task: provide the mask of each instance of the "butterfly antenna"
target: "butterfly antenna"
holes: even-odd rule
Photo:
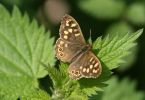
[[[92,46],[92,36],[91,35],[92,33],[90,28],[90,34],[89,38],[89,42]]]

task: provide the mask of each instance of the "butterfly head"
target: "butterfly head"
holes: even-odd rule
[[[82,51],[87,52],[85,51],[90,51],[92,48],[93,47],[89,44],[85,45],[82,49]]]

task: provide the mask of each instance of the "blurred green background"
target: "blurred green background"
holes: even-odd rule
[[[145,27],[145,0],[0,0],[0,3],[3,5],[11,12],[14,5],[18,6],[22,13],[27,12],[31,18],[32,19],[34,18],[38,20],[39,24],[43,24],[46,28],[47,29],[51,30],[51,36],[58,38],[59,34],[60,19],[65,13],[69,14],[75,18],[78,22],[81,28],[85,38],[87,40],[90,35],[90,31],[91,29],[92,37],[93,41],[99,36],[107,34],[115,34],[132,32]],[[123,59],[126,59],[126,63],[121,65],[120,65],[119,69],[113,70],[114,74],[118,76],[120,80],[123,78],[128,77],[132,80],[136,80],[137,82],[137,90],[140,90],[145,91],[145,30],[144,32],[138,40],[138,45],[134,48],[131,49],[133,53],[129,56]]]

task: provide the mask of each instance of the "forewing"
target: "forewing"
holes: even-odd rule
[[[94,55],[92,51],[88,51],[85,53],[80,55],[74,62],[70,64],[69,69],[68,69],[70,77],[73,79],[77,80],[83,77],[86,78],[95,78],[99,77],[102,71],[101,63],[100,62],[98,58]]]
[[[66,14],[62,19],[61,21],[60,30],[59,28],[60,37],[66,41],[76,44],[86,44],[85,40],[82,33],[79,25],[76,20],[72,17]]]
[[[68,42],[60,38],[59,38],[56,43],[55,50],[56,54],[55,52],[57,58],[62,61],[67,62],[71,62],[72,59],[77,53],[78,52],[81,50],[82,46],[83,45],[78,44],[74,44],[70,42]]]
[[[60,33],[60,37],[57,41],[55,46],[56,56],[59,60],[66,62],[71,62],[72,58],[77,55],[78,51],[79,53],[80,51],[86,43],[83,36],[80,28],[78,24],[75,20],[75,19],[68,15],[65,15],[62,19],[59,31]]]

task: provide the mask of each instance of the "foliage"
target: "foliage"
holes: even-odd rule
[[[58,66],[57,64],[58,69],[54,67],[55,63],[53,45],[55,39],[50,37],[50,31],[46,32],[43,26],[38,26],[37,22],[34,20],[31,22],[27,14],[22,15],[16,6],[14,8],[11,15],[1,4],[0,7],[0,13],[1,11],[0,18],[0,99],[3,100],[10,100],[8,99],[14,100],[18,99],[27,100],[46,100],[50,99],[55,100],[63,100],[61,99],[73,100],[77,98],[77,100],[86,100],[93,95],[96,95],[99,91],[103,91],[107,84],[114,84],[112,83],[105,83],[110,77],[112,69],[116,68],[123,62],[123,58],[127,56],[131,53],[129,50],[137,44],[135,41],[141,34],[143,31],[142,29],[134,33],[131,32],[127,34],[124,32],[120,32],[120,34],[125,34],[120,36],[115,34],[110,37],[108,33],[104,38],[102,36],[96,39],[93,45],[93,50],[96,55],[101,61],[103,71],[100,77],[96,79],[81,79],[77,81],[70,79],[67,70],[68,64],[60,62],[62,63]],[[46,77],[44,76],[49,75],[50,79],[48,83],[52,81],[52,85],[48,86],[52,93],[47,92],[41,88],[41,84],[38,81],[38,79]],[[111,18],[117,17],[118,13],[116,11],[115,15]],[[111,1],[110,5],[111,4],[115,1]],[[106,17],[111,16],[109,15],[105,15]],[[123,9],[122,7],[117,9]]]
[[[126,34],[127,33],[133,33],[133,28],[130,26],[131,25],[124,21],[120,21],[122,22],[114,23],[111,25],[109,27],[106,31],[106,34],[109,34],[111,36],[116,35],[114,34],[122,35],[122,36]]]
[[[27,94],[22,96],[20,99],[23,100],[49,100],[50,98],[49,94],[42,90],[36,89],[32,91],[28,94],[27,92]]]
[[[129,21],[136,25],[145,25],[145,5],[144,7],[145,3],[143,2],[137,2],[133,3],[128,6],[126,6],[126,2],[118,0],[80,0],[79,3],[79,7],[84,11],[94,17],[96,17],[102,19],[118,19],[116,18],[120,19],[124,20],[124,19]]]
[[[131,34],[133,33],[133,29],[130,24],[126,23],[128,22],[122,21],[124,22],[120,22],[112,24],[108,29],[107,28],[106,34],[109,34],[110,37],[112,37],[117,34],[117,35],[122,36],[124,36],[126,33]],[[117,69],[118,70],[122,72],[130,68],[135,62],[137,58],[136,55],[137,57],[138,50],[138,46],[139,45],[135,46],[131,49],[130,48],[130,52],[131,52],[133,53],[124,58],[124,60],[126,60],[128,61],[119,65],[122,66]]]
[[[99,18],[108,19],[112,19],[120,17],[124,10],[125,6],[124,2],[120,1],[110,0],[82,0],[82,1],[80,0],[79,3],[80,8],[86,12],[94,16],[97,16]]]
[[[100,92],[99,95],[95,95],[89,99],[94,100],[144,100],[145,97],[143,92],[136,91],[136,82],[134,81],[129,80],[131,79],[126,78],[121,81],[118,80],[117,77],[113,77],[106,83],[111,84],[108,87],[104,88],[104,92]]]
[[[145,8],[144,4],[140,3],[135,3],[133,4],[128,8],[127,15],[128,20],[137,25],[141,25],[139,24],[144,25],[145,23]]]
[[[14,9],[11,16],[1,4],[0,7],[0,13],[1,11],[0,18],[0,98],[2,99],[3,97],[8,99],[10,96],[11,100],[12,100],[22,96],[29,93],[32,89],[39,88],[39,84],[37,79],[43,77],[47,75],[47,71],[43,69],[45,68],[40,64],[40,62],[47,63],[49,62],[52,66],[55,63],[54,54],[52,50],[53,49],[53,45],[54,39],[49,37],[50,33],[50,32],[45,33],[45,31],[43,27],[39,27],[34,19],[30,24],[30,22],[28,17],[26,13],[22,16],[16,6]]]
[[[129,50],[137,44],[134,41],[142,34],[143,30],[142,29],[132,34],[129,34],[127,33],[123,35],[117,35],[119,34],[112,36],[111,36],[108,34],[103,40],[102,37],[99,37],[94,43],[93,47],[94,49],[98,49],[98,54],[97,54],[100,59],[104,62],[109,69],[113,69],[119,66],[119,64],[124,62],[124,60],[122,59],[120,59],[130,54],[130,51]]]

